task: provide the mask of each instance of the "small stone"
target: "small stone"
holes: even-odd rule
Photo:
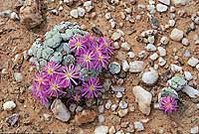
[[[62,103],[60,99],[55,99],[52,104],[51,107],[51,109],[54,114],[56,118],[64,122],[70,121],[69,120],[71,116],[71,114],[64,104]]]
[[[146,47],[147,51],[152,52],[156,51],[158,49],[152,44],[148,44]]]
[[[83,5],[88,13],[89,12],[94,8],[94,7],[92,3],[92,0],[88,1],[85,1]]]
[[[105,119],[104,115],[98,115],[98,120],[100,124],[104,123]]]
[[[158,0],[159,2],[168,6],[170,6],[170,2],[171,4],[170,0]]]
[[[140,58],[144,58],[146,56],[146,52],[147,51],[143,50],[142,51],[138,53],[138,57]]]
[[[198,134],[199,132],[199,127],[198,126],[194,126],[196,127],[191,128],[190,133],[193,134]]]
[[[172,72],[176,73],[177,72],[182,72],[182,67],[179,66],[174,64],[171,64],[170,67]]]
[[[189,66],[194,67],[199,63],[199,59],[195,58],[196,57],[191,57],[188,61],[188,65],[191,65]]]
[[[175,20],[169,20],[169,25],[170,27],[174,27],[176,23]]]
[[[50,121],[51,117],[51,115],[49,114],[44,113],[43,116],[45,121]]]
[[[14,77],[17,82],[21,82],[23,80],[23,76],[22,73],[16,73],[18,72],[14,73]]]
[[[58,10],[57,9],[53,9],[48,12],[51,13],[54,15],[58,16],[59,14]]]
[[[149,115],[150,113],[151,107],[150,107],[152,99],[152,94],[144,89],[140,86],[135,86],[133,89],[133,94],[135,95],[136,101],[137,103],[138,101],[139,110],[144,114]]]
[[[112,104],[111,100],[108,100],[106,104],[105,103],[105,108],[107,109],[111,109],[110,108]]]
[[[196,64],[196,68],[199,72],[199,63],[197,66]]]
[[[119,118],[120,116],[121,118],[126,116],[128,113],[128,109],[122,109],[118,111]]]
[[[157,55],[159,54],[156,53],[152,54],[149,58],[153,61],[157,60],[159,56]]]
[[[17,125],[17,123],[19,119],[19,114],[14,114],[12,115],[8,117],[7,117],[5,121],[11,126],[14,126],[16,123]]]
[[[114,112],[118,107],[118,105],[117,104],[113,104],[111,107],[111,110]]]
[[[121,48],[122,48],[127,51],[131,50],[130,49],[130,45],[126,42],[125,42],[121,44]]]
[[[192,0],[171,0],[174,5],[176,5],[180,4],[184,5],[190,1]]]
[[[167,45],[169,43],[169,39],[165,36],[163,36],[160,40],[161,43],[165,45]]]
[[[144,70],[145,66],[144,62],[142,61],[133,61],[135,62],[131,62],[129,63],[130,69],[129,67],[129,72],[136,73],[142,72]]]
[[[100,105],[98,108],[99,113],[104,113],[104,105]]]
[[[195,89],[192,87],[188,85],[187,85],[181,90],[189,96],[189,97],[194,98],[198,98],[199,96],[199,90]]]
[[[168,9],[169,8],[165,5],[161,4],[157,4],[156,7],[157,11],[161,13],[164,12],[166,12]]]
[[[138,122],[134,122],[134,126],[137,131],[139,132],[144,130],[144,127],[142,123],[137,121]]]
[[[74,9],[70,11],[70,16],[72,16],[74,18],[78,18],[79,17],[79,13],[77,9]]]
[[[117,92],[116,97],[118,98],[122,98],[123,96],[124,95],[120,92]]]
[[[10,14],[10,18],[13,20],[19,20],[19,15],[18,17],[17,13],[13,12]]]
[[[182,40],[182,44],[185,46],[188,46],[190,44],[188,39],[187,38],[183,38]]]
[[[3,110],[8,111],[9,111],[13,110],[16,106],[17,105],[13,102],[15,101],[6,101],[3,105]]]
[[[155,40],[154,36],[149,36],[147,39],[149,43],[149,44],[153,44],[155,41]]]
[[[109,128],[108,130],[108,126],[104,126],[102,125],[97,127],[96,126],[94,133],[95,134],[108,134]]]
[[[171,33],[170,36],[171,39],[175,41],[181,41],[183,37],[184,34],[183,31],[180,30],[176,28],[174,28]]]
[[[159,64],[161,67],[165,65],[166,64],[166,60],[164,60],[161,56],[159,59]]]
[[[189,81],[193,79],[193,77],[191,73],[191,72],[188,71],[184,71],[184,73],[185,79]]]
[[[154,70],[150,71],[148,71],[143,73],[142,77],[142,81],[146,84],[148,85],[152,85],[156,83],[159,77],[158,72]]]
[[[115,74],[119,74],[121,70],[121,65],[119,63],[115,62],[111,62],[109,65],[109,69],[110,73],[114,75]]]
[[[131,59],[135,57],[135,53],[130,51],[131,52],[128,52],[129,59],[130,57]]]
[[[163,48],[163,47],[159,47],[157,48],[160,56],[162,57],[166,56],[166,49]]]
[[[70,103],[69,110],[72,112],[74,112],[77,107],[77,105],[73,103],[71,105]]]
[[[84,16],[86,11],[85,10],[84,8],[79,7],[77,8],[78,14],[78,16],[83,17]]]
[[[122,65],[122,67],[123,71],[127,72],[128,71],[130,67],[127,61],[128,60],[123,60]]]
[[[123,100],[121,100],[119,104],[119,107],[122,109],[126,109],[128,107],[128,103]]]
[[[108,20],[110,20],[112,17],[111,13],[109,12],[105,14],[105,18]]]
[[[122,34],[121,32],[117,31],[113,33],[111,37],[112,40],[113,38],[113,41],[119,40],[121,38]]]
[[[109,134],[115,134],[116,131],[114,126],[111,126],[109,130]]]
[[[79,125],[80,125],[92,122],[96,119],[97,115],[97,113],[95,111],[91,110],[83,110],[82,112],[78,113],[77,112],[74,118],[76,124]]]

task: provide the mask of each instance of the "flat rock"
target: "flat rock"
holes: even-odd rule
[[[19,16],[20,18],[20,22],[28,28],[33,28],[41,24],[43,20],[43,17],[41,11],[41,1],[39,0],[26,0],[22,7],[20,8],[20,12]]]
[[[144,70],[145,66],[144,62],[142,61],[133,61],[135,62],[131,62],[129,63],[130,69],[129,67],[129,72],[136,73],[142,72]]]
[[[156,5],[156,8],[158,12],[163,13],[161,12],[166,12],[168,9],[169,8],[165,5],[159,3],[159,4]]]
[[[143,131],[144,129],[144,127],[142,123],[138,121],[136,122],[134,122],[134,126],[137,131],[140,132],[138,131]]]
[[[51,107],[51,109],[54,114],[56,118],[64,122],[70,121],[69,120],[71,116],[71,114],[64,104],[62,103],[60,99],[55,99],[52,104]]]
[[[170,37],[172,40],[177,41],[181,41],[183,37],[184,34],[183,31],[180,30],[176,28],[174,28],[171,32]]]
[[[17,105],[13,102],[15,101],[6,101],[3,105],[3,110],[8,111],[13,110],[16,106]]]
[[[191,1],[192,0],[171,0],[173,5],[174,3],[175,5],[180,4],[184,5],[185,4]]]
[[[101,126],[96,127],[94,133],[95,134],[108,134],[108,130],[109,130],[108,126],[101,125]]]
[[[152,98],[152,94],[151,93],[147,91],[143,88],[140,86],[135,86],[133,89],[133,93],[135,97],[137,102],[138,102],[139,109],[143,114],[148,115],[150,114],[151,106],[150,108]]]
[[[182,89],[183,92],[187,94],[190,98],[195,98],[199,97],[199,90],[195,89],[192,87],[188,85],[186,86]]]
[[[199,63],[199,59],[195,58],[196,57],[191,57],[188,61],[188,65],[191,65],[189,66],[194,67]]]
[[[158,0],[159,2],[168,6],[170,5],[171,1],[169,0]]]
[[[150,85],[154,85],[157,81],[159,77],[158,72],[154,70],[150,71],[148,71],[143,73],[142,78],[142,80],[145,84]]]
[[[92,122],[96,119],[97,115],[97,113],[95,111],[91,110],[84,110],[81,112],[76,114],[75,117],[75,121],[77,125],[80,125]]]

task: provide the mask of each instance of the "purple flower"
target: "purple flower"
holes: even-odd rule
[[[79,69],[75,66],[71,64],[68,66],[66,66],[62,68],[62,72],[63,71],[60,75],[61,75],[61,79],[63,80],[65,88],[66,87],[70,87],[72,84],[73,82],[76,86],[77,84],[78,83],[74,80],[77,79],[80,77],[79,73]]]
[[[64,84],[60,76],[61,75],[55,75],[51,78],[50,78],[48,87],[46,92],[49,96],[54,97],[58,97],[61,93],[65,93],[62,91],[64,87]]]
[[[178,106],[177,101],[176,99],[170,96],[165,96],[167,97],[162,97],[160,100],[160,109],[166,112],[167,113],[172,113],[172,112],[177,110]]]
[[[47,104],[48,102],[48,97],[47,99],[48,95],[46,94],[46,90],[44,85],[39,85],[39,83],[34,82],[33,85],[32,89],[32,93],[35,99],[41,101],[42,104]]]
[[[84,41],[83,37],[77,36],[75,38],[74,36],[71,40],[70,38],[69,45],[71,49],[71,51],[75,52],[76,55],[79,55],[88,48],[86,48],[85,39]]]
[[[45,67],[44,65],[44,70],[50,78],[51,77],[53,77],[56,73],[57,75],[60,70],[61,66],[62,65],[57,64],[59,63],[52,62],[48,62],[48,63]]]
[[[77,63],[81,65],[81,66],[86,68],[87,69],[93,69],[94,67],[95,55],[93,51],[88,50],[86,51],[82,54],[81,55],[81,56],[77,58]]]
[[[95,98],[93,97],[98,97],[98,95],[100,91],[102,88],[101,84],[99,82],[99,78],[98,78],[93,77],[89,78],[87,82],[83,82],[82,96],[87,98],[90,99]]]
[[[114,49],[112,45],[112,41],[109,40],[103,37],[100,37],[98,41],[101,46],[102,44],[103,49],[102,53],[110,55],[113,54]]]
[[[47,74],[41,71],[40,71],[36,73],[35,76],[34,83],[35,83],[39,86],[43,86],[48,84]]]
[[[95,69],[100,69],[104,68],[107,69],[107,66],[109,62],[110,56],[102,54],[103,53],[99,52],[97,54],[96,52],[95,59],[95,63],[96,61],[95,65]]]

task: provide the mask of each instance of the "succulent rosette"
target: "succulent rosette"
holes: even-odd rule
[[[178,107],[179,99],[177,92],[173,89],[169,87],[167,88],[163,88],[160,94],[159,95],[159,108],[165,112],[166,113],[171,113],[175,111],[177,111]]]

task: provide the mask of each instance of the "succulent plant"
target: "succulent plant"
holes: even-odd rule
[[[177,91],[181,90],[181,89],[187,85],[187,81],[185,80],[183,76],[175,76],[171,78],[168,82],[170,87],[176,90]]]
[[[103,69],[107,69],[109,64],[110,59],[113,52],[112,42],[104,37],[96,37],[89,34],[79,29],[79,25],[74,25],[70,23],[61,23],[60,25],[56,25],[52,30],[45,35],[45,40],[42,44],[39,40],[33,44],[29,51],[30,55],[33,56],[32,58],[39,62],[39,70],[36,74],[33,82],[33,86],[32,91],[35,98],[39,100],[44,104],[50,100],[56,98],[60,98],[65,97],[70,100],[71,98],[78,102],[83,99],[91,99],[99,97],[101,93],[103,87],[99,76]]]
[[[177,110],[178,106],[178,100],[177,100],[171,96],[164,96],[166,97],[162,97],[160,100],[160,109],[167,113],[171,113]]]
[[[167,113],[171,113],[177,110],[179,106],[178,107],[179,99],[177,92],[173,89],[169,87],[165,88],[163,88],[160,93],[159,98],[159,108],[165,112]]]

